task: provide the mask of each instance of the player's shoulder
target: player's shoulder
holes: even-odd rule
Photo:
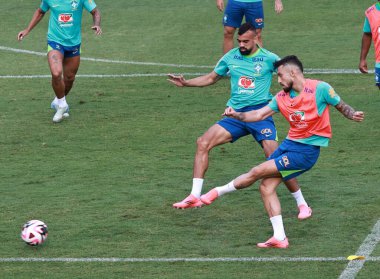
[[[281,58],[278,55],[272,52],[267,49],[260,47],[260,55],[265,56],[265,57],[271,59],[269,60],[273,60],[273,62],[278,60]]]
[[[371,6],[365,11],[365,14],[368,15],[376,11],[376,4],[375,4]]]
[[[316,80],[317,82],[317,90],[325,90],[329,91],[332,87],[330,84],[324,81]]]
[[[243,60],[243,56],[241,54],[239,50],[239,48],[234,48],[232,49],[223,55],[221,59],[226,60],[235,59],[239,60]]]

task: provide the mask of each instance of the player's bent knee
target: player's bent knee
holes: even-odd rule
[[[62,79],[62,71],[53,71],[55,70],[51,71],[51,73],[52,79],[58,81]]]
[[[249,181],[252,183],[262,178],[263,173],[261,169],[259,167],[255,167],[251,169],[247,174]]]
[[[198,151],[200,150],[205,151],[206,151],[212,148],[211,146],[210,148],[210,142],[207,140],[202,136],[198,138],[196,142]]]
[[[224,28],[224,37],[227,38],[233,38],[235,31],[235,29],[233,28]]]

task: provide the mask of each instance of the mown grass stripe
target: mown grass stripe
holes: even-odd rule
[[[219,258],[0,258],[0,262],[343,262],[347,261],[347,257],[239,257],[235,258],[231,257],[221,257]],[[380,261],[380,257],[368,257],[365,261]],[[362,262],[365,260],[354,261],[357,262]]]

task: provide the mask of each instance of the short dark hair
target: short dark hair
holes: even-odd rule
[[[241,35],[247,32],[248,31],[253,31],[256,35],[256,29],[251,23],[245,22],[247,23],[242,24],[239,29],[238,31],[238,35]]]
[[[276,69],[281,66],[289,64],[297,66],[301,71],[302,73],[303,71],[303,66],[301,62],[298,58],[298,57],[294,55],[290,55],[283,58],[282,59],[275,62],[274,63],[274,68]]]

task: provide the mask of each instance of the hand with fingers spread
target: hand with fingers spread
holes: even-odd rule
[[[166,79],[170,82],[179,87],[184,87],[186,86],[186,82],[185,78],[181,75],[168,74],[169,79]]]

